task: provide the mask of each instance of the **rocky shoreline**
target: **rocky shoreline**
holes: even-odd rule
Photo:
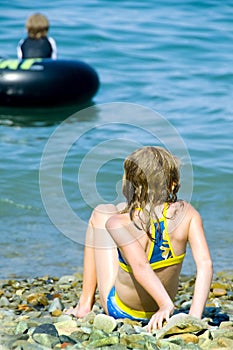
[[[47,276],[30,279],[12,279],[0,280],[0,350],[35,350],[64,349],[68,350],[77,349],[123,350],[127,349],[164,350],[194,349],[213,350],[220,349],[224,350],[233,348],[233,271],[218,272],[214,278],[202,321],[187,315],[193,293],[194,277],[190,276],[181,276],[179,291],[175,303],[177,312],[162,329],[151,334],[140,323],[127,320],[116,320],[104,314],[96,294],[96,302],[92,311],[82,320],[62,313],[64,309],[76,305],[78,299],[81,292],[82,282],[82,274],[77,274],[58,278]]]

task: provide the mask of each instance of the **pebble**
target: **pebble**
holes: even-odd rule
[[[63,306],[59,298],[57,297],[55,297],[50,304],[48,310],[51,314],[52,313],[57,310],[63,310],[64,307]]]
[[[181,276],[179,291],[175,301],[176,311],[162,329],[149,333],[146,326],[143,327],[140,323],[127,319],[116,320],[109,316],[105,315],[99,301],[98,293],[96,296],[96,302],[91,312],[81,319],[77,319],[73,316],[64,314],[63,310],[75,305],[81,292],[82,278],[81,274],[63,276],[59,278],[47,276],[22,280],[12,279],[0,281],[0,350],[58,350],[62,349],[71,350],[77,349],[122,350],[130,349],[135,350],[215,350],[219,349],[226,350],[233,349],[233,271],[221,271],[214,278],[202,321],[187,314],[189,309],[195,280],[194,276]]]
[[[226,289],[220,288],[214,288],[213,291],[214,296],[220,297],[218,296],[221,296],[228,294],[227,293]]]
[[[99,314],[94,318],[93,326],[97,329],[102,330],[107,333],[109,334],[110,333],[116,328],[117,324],[116,320],[112,317],[110,317],[104,314]]]

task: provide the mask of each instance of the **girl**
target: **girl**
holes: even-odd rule
[[[191,205],[184,201],[177,199],[180,177],[178,160],[164,148],[147,146],[137,150],[127,157],[124,163],[124,171],[122,191],[126,199],[126,204],[114,205],[99,205],[92,213],[87,230],[84,257],[84,264],[83,287],[78,305],[66,312],[77,317],[82,317],[92,310],[96,288],[98,287],[101,303],[106,313],[116,318],[128,318],[140,321],[144,324],[148,324],[148,330],[160,329],[165,321],[173,314],[174,306],[173,302],[178,290],[179,277],[188,241],[191,248],[197,271],[193,298],[189,314],[201,318],[208,295],[212,278],[212,263],[204,232],[200,215]]]

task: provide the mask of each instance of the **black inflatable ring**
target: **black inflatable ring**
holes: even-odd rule
[[[99,79],[95,70],[89,65],[82,61],[66,60],[38,59],[29,59],[21,60],[7,59],[0,61],[0,106],[9,107],[36,107],[61,106],[87,102],[91,100],[96,93],[99,87]]]

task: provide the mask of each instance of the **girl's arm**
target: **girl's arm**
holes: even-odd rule
[[[127,246],[122,249],[124,256],[127,256],[127,260],[132,269],[134,277],[137,281],[152,297],[155,301],[158,306],[158,310],[151,318],[148,324],[148,330],[151,331],[158,328],[158,329],[162,328],[164,320],[168,322],[170,316],[174,310],[174,306],[173,302],[167,292],[165,288],[160,280],[152,269],[149,263],[146,255],[142,247],[135,250],[132,243],[131,247]],[[132,251],[130,251],[132,247]]]
[[[198,212],[194,209],[194,213],[190,223],[189,234],[188,238],[197,270],[196,279],[193,298],[189,314],[197,317],[201,318],[209,293],[212,279],[213,271],[212,262],[209,250],[205,236],[201,218]]]
[[[164,286],[151,267],[145,252],[138,240],[131,235],[129,227],[130,227],[131,223],[126,226],[118,214],[116,219],[113,217],[108,220],[106,227],[119,248],[120,248],[128,264],[131,266],[133,274],[138,283],[152,296],[159,308],[157,312],[152,317],[148,325],[150,331],[154,328],[161,328],[164,320],[168,321],[170,316],[174,310],[174,305]]]

